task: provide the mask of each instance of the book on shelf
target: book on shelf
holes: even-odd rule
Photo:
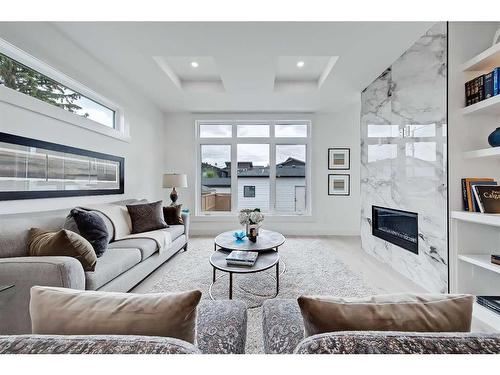
[[[497,313],[498,314],[500,314],[500,296],[477,296],[476,298],[476,302],[480,305],[489,309]]]
[[[472,190],[471,183],[477,184],[479,183],[490,184],[493,182],[496,186],[496,183],[493,178],[464,178],[461,180],[462,186],[462,190],[463,206],[465,211],[474,212],[474,198],[474,194]],[[478,206],[478,210],[476,212],[480,212]]]
[[[473,190],[474,186],[497,186],[497,182],[495,181],[471,181],[470,183],[470,187],[473,193]],[[472,205],[473,203],[472,210],[474,212],[481,212],[480,205],[479,207],[479,202],[474,193],[472,195]]]
[[[226,257],[226,261],[228,265],[250,266],[248,267],[250,267],[254,265],[256,261],[258,256],[258,252],[246,251],[233,251]]]
[[[485,96],[485,88],[484,84],[485,78],[484,74],[471,80],[465,83],[465,90],[466,106],[474,104],[484,100]]]
[[[484,79],[484,98],[487,99],[494,96],[498,95],[499,91],[499,85],[498,87],[500,68],[496,67],[492,72],[485,74]]]
[[[481,213],[500,214],[500,187],[496,186],[491,186],[475,185],[473,188],[474,194],[478,202]]]
[[[498,265],[500,265],[500,255],[492,254],[491,257],[491,263]]]

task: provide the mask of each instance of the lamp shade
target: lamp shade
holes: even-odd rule
[[[187,175],[185,174],[164,174],[163,177],[163,188],[173,188],[175,187],[184,188],[188,187],[187,182]]]

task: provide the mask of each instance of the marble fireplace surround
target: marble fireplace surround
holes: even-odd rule
[[[447,292],[448,277],[447,220],[447,167],[446,154],[447,132],[446,94],[447,80],[447,27],[445,22],[438,22],[430,29],[397,60],[363,91],[361,99],[361,237],[363,250],[377,258],[430,292]],[[418,213],[418,255],[372,235],[372,205]]]

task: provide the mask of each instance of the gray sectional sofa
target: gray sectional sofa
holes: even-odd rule
[[[246,305],[240,301],[222,301],[202,300],[197,307],[196,338],[195,345],[177,339],[166,337],[144,336],[94,335],[66,336],[62,335],[0,335],[0,354],[200,354],[243,354],[245,350],[247,323],[247,314]]]
[[[154,240],[143,238],[129,239],[111,242],[103,256],[98,259],[95,271],[86,273],[77,259],[69,257],[31,257],[27,255],[27,233],[32,226],[52,230],[61,229],[70,209],[29,213],[0,215],[0,285],[16,285],[11,289],[0,293],[0,334],[20,334],[32,332],[28,308],[30,287],[36,285],[64,287],[78,289],[125,292],[131,289],[162,264],[187,246],[189,227],[189,215],[183,213],[184,225],[173,225],[163,230],[170,231],[172,241],[171,246],[160,253]],[[137,200],[128,200],[113,203],[122,205],[137,202]],[[108,229],[112,231],[112,224],[108,223]]]
[[[408,354],[500,354],[500,334],[462,333],[428,333],[373,331],[337,332],[319,334],[305,338],[303,320],[297,300],[287,299],[274,299],[265,301],[263,305],[263,330],[264,350],[266,354]]]

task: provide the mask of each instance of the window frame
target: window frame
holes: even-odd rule
[[[237,163],[232,161],[237,161],[237,144],[268,144],[270,148],[270,182],[269,211],[265,216],[278,217],[296,217],[303,218],[312,216],[312,160],[311,143],[312,121],[295,119],[289,120],[263,120],[259,118],[254,120],[195,120],[196,150],[196,158],[195,213],[195,217],[233,217],[239,211],[238,202]],[[306,149],[306,210],[302,213],[291,213],[276,211],[276,145],[305,145]],[[201,211],[201,149],[202,145],[231,145],[231,211]],[[232,133],[231,137],[220,138],[214,137],[200,138],[200,125],[232,125]],[[267,125],[271,128],[269,137],[237,137],[237,125]],[[307,137],[275,137],[274,125],[294,125],[307,125]]]
[[[128,142],[130,141],[129,131],[125,123],[124,111],[122,107],[44,62],[4,40],[0,38],[0,53],[39,73],[44,75],[62,85],[84,96],[102,106],[114,111],[114,126],[113,128],[71,112],[5,86],[0,85],[0,101],[68,123],[77,126],[111,137],[119,139]]]

